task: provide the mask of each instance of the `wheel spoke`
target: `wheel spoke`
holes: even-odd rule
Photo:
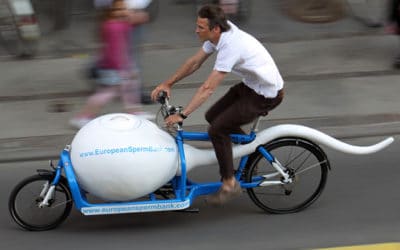
[[[9,201],[9,209],[12,217],[16,223],[25,229],[38,231],[51,229],[63,222],[70,212],[73,204],[72,196],[66,184],[65,180],[61,180],[54,190],[56,191],[49,202],[50,206],[40,207],[38,204],[43,201],[43,197],[40,197],[39,193],[43,190],[43,183],[52,181],[53,176],[45,176],[35,175],[24,180],[15,187],[10,196]]]
[[[324,161],[316,163],[316,164],[311,165],[306,168],[301,170],[302,171],[297,172],[297,170],[295,171],[296,175],[297,176],[313,168],[320,167],[321,164],[324,164],[328,162],[325,160]]]
[[[292,182],[285,184],[267,185],[254,188],[249,188],[247,193],[255,204],[267,212],[278,213],[288,213],[297,212],[304,209],[313,203],[320,195],[325,185],[329,163],[325,155],[320,148],[311,142],[304,139],[296,138],[282,138],[272,142],[263,147],[270,152],[276,160],[283,160],[283,164],[284,168],[288,169]],[[249,182],[254,178],[262,176],[266,179],[266,184],[270,181],[284,181],[283,177],[280,173],[274,174],[278,171],[258,152],[249,163],[246,175]],[[298,178],[300,174],[302,177]]]
[[[73,201],[70,199],[63,202],[59,202],[61,203],[55,204],[53,203],[49,208],[53,209],[62,205],[68,204],[68,203]]]
[[[294,162],[306,152],[306,150],[304,150],[298,154],[298,155],[293,158],[289,158],[291,155],[294,149],[292,148],[291,147],[291,152],[288,157],[288,160],[289,162],[286,162],[284,165],[285,168],[289,168],[287,167],[292,164]],[[291,159],[290,162],[289,159],[290,159]]]

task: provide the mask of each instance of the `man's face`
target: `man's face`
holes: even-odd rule
[[[212,42],[215,42],[215,39],[218,35],[218,28],[214,28],[210,30],[209,27],[208,19],[206,18],[202,18],[198,17],[197,19],[196,26],[196,33],[198,36],[200,41],[203,42],[208,40]]]

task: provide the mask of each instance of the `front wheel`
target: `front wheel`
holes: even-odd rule
[[[262,154],[257,151],[250,156],[248,164],[246,167],[246,181],[251,182],[259,179],[264,186],[260,186],[247,189],[248,194],[252,201],[259,207],[268,212],[279,214],[299,212],[312,204],[321,194],[325,186],[327,179],[327,174],[329,167],[329,162],[325,154],[319,146],[305,139],[297,138],[282,138],[271,142],[263,146],[284,168],[289,175],[291,183],[284,183],[284,179],[272,165]],[[280,182],[282,184],[275,184]]]
[[[34,175],[20,182],[13,190],[9,198],[9,209],[11,216],[18,225],[25,229],[33,231],[40,231],[52,229],[56,227],[66,219],[70,212],[73,204],[70,191],[66,183],[65,179],[61,179],[55,188],[53,196],[51,197],[47,206],[41,207],[38,205],[43,201],[45,193],[46,194],[54,176],[48,175]]]

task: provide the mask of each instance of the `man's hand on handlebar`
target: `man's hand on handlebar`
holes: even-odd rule
[[[163,83],[161,83],[152,91],[151,95],[151,99],[156,102],[157,100],[158,102],[159,95],[163,90],[165,93],[166,91],[168,99],[170,96],[171,88],[167,85]]]
[[[171,127],[175,124],[179,124],[182,125],[183,120],[187,117],[182,114],[181,115],[182,107],[176,107],[172,105],[169,104],[169,99],[168,94],[166,91],[162,90],[160,91],[159,91],[156,97],[157,102],[158,102],[162,105],[160,110],[164,118],[164,121],[167,127]],[[153,93],[156,93],[154,89]]]
[[[169,116],[163,121],[165,122],[166,126],[171,127],[175,124],[180,123],[184,122],[183,121],[183,118],[178,114],[174,114]]]

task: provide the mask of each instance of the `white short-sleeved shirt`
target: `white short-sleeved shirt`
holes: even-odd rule
[[[274,61],[269,53],[263,45],[259,41],[249,34],[241,30],[232,23],[228,21],[231,28],[227,31],[222,33],[217,45],[215,45],[209,41],[204,42],[202,49],[207,53],[210,54],[217,51],[217,58],[214,66],[214,70],[225,72],[231,72],[242,78],[243,83],[255,91],[255,92],[268,98],[276,97],[278,91],[283,88],[284,82]]]

